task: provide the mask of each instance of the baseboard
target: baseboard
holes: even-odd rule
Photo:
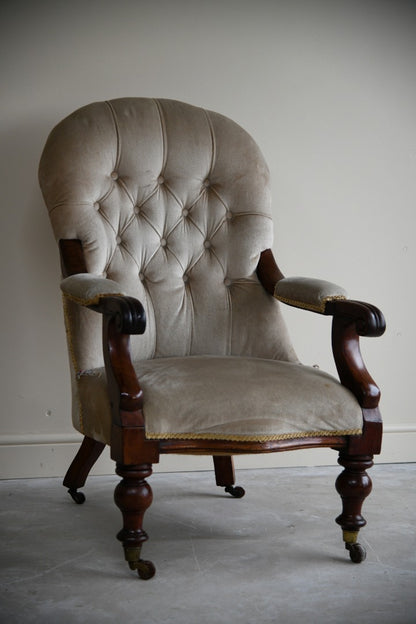
[[[45,434],[0,436],[0,479],[43,477],[62,477],[65,473],[79,447],[82,437],[75,433],[73,434]],[[236,469],[248,468],[253,469],[261,468],[332,465],[336,463],[333,449],[309,449],[305,450],[259,455],[240,456],[235,458]],[[382,453],[376,460],[379,463],[407,463],[416,462],[416,425],[398,425],[385,428]],[[206,470],[212,469],[212,459],[208,456],[192,456],[166,455],[161,457],[160,463],[154,466],[155,472],[172,472]],[[110,458],[108,449],[106,449],[90,474],[103,475],[114,473],[114,463]]]

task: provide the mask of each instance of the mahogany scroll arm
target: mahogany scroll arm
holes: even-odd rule
[[[97,277],[89,275],[81,241],[77,239],[61,239],[59,243],[63,277],[71,276],[73,280],[72,286],[66,294],[74,301],[103,314],[103,349],[113,421],[111,451],[112,458],[123,464],[139,464],[145,461],[152,463],[158,462],[158,451],[154,444],[145,440],[144,427],[144,419],[142,410],[143,394],[131,360],[130,349],[130,334],[141,334],[145,331],[146,321],[143,307],[138,300],[121,294],[116,284],[110,280],[101,279],[102,288],[97,282]],[[91,280],[93,283],[93,298],[91,301]]]
[[[123,426],[143,426],[142,405],[142,391],[133,366],[130,354],[130,334],[144,334],[146,323],[145,311],[141,303],[136,299],[122,294],[119,284],[109,279],[103,278],[86,273],[70,275],[61,282],[61,288],[67,300],[103,314],[103,351],[114,423]]]
[[[360,350],[359,336],[378,337],[385,332],[385,321],[381,310],[370,304],[347,299],[343,289],[331,283],[309,278],[285,278],[275,263],[271,250],[265,250],[261,254],[256,273],[265,290],[286,304],[318,313],[333,316],[332,337],[333,354],[341,383],[352,391],[362,408],[370,410],[377,408],[380,396],[379,389],[365,367]]]
[[[137,299],[119,294],[121,290],[112,280],[98,279],[94,275],[89,275],[84,256],[82,242],[77,239],[61,239],[59,243],[63,276],[67,279],[62,282],[61,287],[66,296],[77,303],[103,314],[103,346],[107,377],[110,386],[111,400],[114,404],[113,411],[116,415],[124,412],[128,414],[137,413],[135,424],[143,425],[143,419],[137,415],[142,407],[142,392],[131,361],[129,346],[131,334],[143,334],[146,326],[146,318],[142,304]],[[126,420],[130,422],[133,418],[126,416]]]
[[[159,450],[156,442],[145,440],[145,422],[143,412],[143,392],[132,363],[130,351],[130,334],[142,334],[145,330],[146,322],[145,313],[142,305],[137,299],[125,296],[108,296],[100,298],[99,302],[89,307],[103,314],[103,348],[107,382],[112,413],[112,430],[111,457],[121,465],[137,465],[142,462],[155,463],[159,462]]]
[[[123,426],[144,426],[142,410],[143,393],[131,360],[130,349],[130,335],[144,333],[146,324],[145,312],[141,303],[136,299],[125,296],[101,297],[99,303],[88,307],[103,314],[103,349],[106,372],[113,412],[113,423]]]
[[[380,396],[380,390],[368,372],[363,361],[360,349],[359,336],[376,337],[381,336],[385,330],[385,322],[383,314],[374,306],[367,303],[350,300],[339,300],[326,303],[325,314],[333,316],[332,331],[332,348],[335,362],[341,383],[352,391],[363,409],[373,409],[378,407]]]

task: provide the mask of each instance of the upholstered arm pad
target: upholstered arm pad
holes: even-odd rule
[[[119,285],[114,281],[104,278],[99,277],[86,273],[79,273],[66,278],[61,282],[61,289],[66,297],[80,304],[86,306],[90,306],[97,305],[102,297],[109,296],[124,295]]]
[[[338,300],[343,300],[347,298],[347,294],[345,290],[339,286],[327,281],[317,279],[302,277],[288,277],[278,281],[275,287],[274,296],[279,300],[287,304],[297,307],[321,313],[325,313],[326,304],[331,301]]]
[[[80,305],[85,306],[110,317],[116,319],[117,330],[121,333],[128,334],[143,334],[146,326],[146,317],[144,309],[140,301],[135,298],[127,296],[122,292],[117,282],[105,278],[101,278],[87,273],[79,273],[64,279],[61,283],[61,288],[66,298]]]

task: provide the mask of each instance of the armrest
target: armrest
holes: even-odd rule
[[[80,239],[69,240],[59,240],[62,262],[63,275],[71,275],[62,281],[61,289],[68,300],[103,314],[103,350],[113,422],[112,431],[111,457],[122,464],[158,463],[159,459],[157,443],[145,440],[143,410],[142,412],[143,394],[131,360],[130,347],[130,334],[141,334],[145,331],[146,319],[143,307],[137,299],[124,295],[119,285],[111,280],[88,274]]]
[[[328,303],[338,300],[346,300],[347,294],[345,290],[339,286],[330,282],[313,278],[301,277],[287,277],[279,280],[276,285],[274,291],[275,298],[282,302],[292,306],[317,312],[322,314],[326,314],[326,308]]]
[[[332,330],[332,350],[341,383],[353,393],[361,406],[365,409],[377,409],[380,397],[380,390],[368,372],[363,361],[360,349],[359,336],[375,337],[380,336],[385,332],[385,320],[380,310],[371,304],[346,299],[346,292],[340,287],[328,282],[311,278],[293,277],[280,279],[275,287],[275,296],[278,300],[293,306],[309,310],[333,317]]]
[[[363,435],[350,438],[349,451],[353,454],[375,454],[381,452],[382,422],[378,407],[380,396],[380,390],[368,372],[362,358],[359,341],[360,336],[381,336],[385,330],[385,322],[382,312],[372,305],[347,299],[345,290],[329,282],[310,278],[293,277],[285,278],[277,266],[271,250],[264,250],[261,255],[257,269],[259,279],[266,291],[281,301],[290,305],[333,317],[332,326],[332,350],[341,383],[353,393],[363,410]]]
[[[332,300],[327,303],[324,314],[333,316],[336,319],[344,326],[353,323],[356,331],[359,336],[374,337],[379,337],[385,332],[386,326],[384,316],[380,310],[374,305],[368,303],[347,299],[349,300]]]
[[[361,336],[378,337],[385,332],[385,320],[380,310],[370,304],[346,299],[346,293],[340,288],[328,282],[304,278],[287,278],[278,282],[275,288],[275,297],[288,304],[332,316],[332,351],[341,384],[351,391],[363,410],[363,433],[358,439],[350,438],[348,452],[357,455],[371,455],[381,453],[382,422],[378,407],[381,392],[365,366],[361,353],[359,340]]]
[[[87,273],[79,273],[66,278],[61,283],[61,289],[66,297],[81,305],[89,306],[98,304],[101,297],[119,295],[124,295],[119,285],[115,281],[100,277]]]
[[[130,334],[143,334],[146,326],[146,317],[142,304],[137,299],[124,295],[119,285],[114,281],[85,273],[79,273],[66,278],[61,283],[61,289],[65,297],[77,304],[81,305],[103,314],[103,344],[104,358],[110,397],[113,408],[113,417],[114,423],[123,426],[143,426],[142,405],[142,391],[131,361],[130,350]]]
[[[332,329],[332,348],[335,361],[341,383],[352,391],[363,408],[368,409],[376,409],[380,399],[380,391],[366,368],[361,355],[359,340],[359,336],[378,337],[384,333],[386,326],[384,317],[380,310],[371,304],[351,300],[330,302],[327,306],[326,314],[333,316]]]
[[[347,299],[347,294],[344,289],[330,282],[313,278],[299,277],[281,278],[275,286],[274,293],[275,298],[292,306],[314,311],[341,319],[343,325],[354,324],[356,332],[359,336],[376,337],[381,336],[385,330],[385,318],[378,308],[368,303]]]
[[[142,304],[137,299],[125,295],[117,282],[86,273],[79,273],[66,278],[61,283],[61,290],[68,299],[78,304],[92,309],[114,319],[118,332],[125,334],[143,334],[146,326],[146,318]]]

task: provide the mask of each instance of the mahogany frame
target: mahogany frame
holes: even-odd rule
[[[137,570],[141,578],[151,578],[155,570],[152,563],[141,559],[141,545],[148,537],[142,527],[144,514],[152,500],[151,490],[146,480],[152,473],[152,464],[158,462],[160,454],[172,453],[189,454],[209,454],[213,456],[217,484],[222,485],[234,496],[241,496],[245,490],[233,487],[235,481],[232,456],[239,454],[266,453],[314,447],[329,447],[339,451],[339,463],[345,468],[335,483],[343,502],[343,511],[336,521],[342,528],[344,541],[352,560],[357,563],[365,559],[365,550],[357,541],[358,530],[367,523],[361,514],[362,503],[371,490],[371,481],[365,470],[372,466],[373,455],[381,452],[382,420],[378,409],[380,390],[366,369],[360,350],[359,340],[360,336],[381,336],[386,329],[383,314],[371,304],[348,300],[335,300],[327,303],[323,314],[332,316],[332,350],[341,383],[351,390],[361,406],[363,414],[363,435],[347,436],[310,437],[262,442],[236,442],[209,440],[146,440],[143,410],[143,394],[130,357],[130,335],[144,333],[146,324],[144,309],[138,299],[122,296],[105,296],[91,308],[103,315],[103,342],[104,358],[113,417],[111,447],[111,458],[117,462],[116,472],[123,478],[115,492],[115,501],[123,514],[123,527],[117,537],[123,544],[126,559],[132,569]],[[67,473],[64,483],[76,502],[84,502],[85,496],[76,490],[84,484],[90,469],[104,448],[104,443],[85,438],[80,450]],[[59,240],[63,276],[88,272],[80,240]],[[257,277],[267,292],[273,296],[276,283],[284,277],[274,259],[272,252],[269,248],[261,254],[257,269]]]

